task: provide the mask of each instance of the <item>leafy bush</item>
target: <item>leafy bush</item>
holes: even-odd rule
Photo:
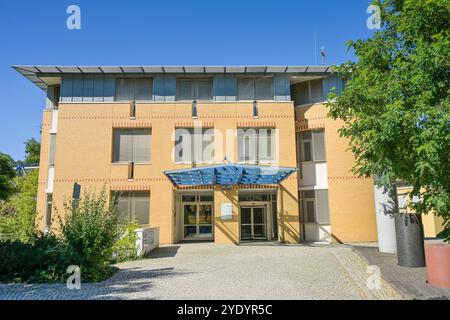
[[[12,196],[11,197],[8,202],[4,202],[0,207],[2,214],[0,214],[0,240],[6,240],[28,242],[36,236],[36,197],[38,185],[38,180],[39,172],[35,169],[25,176],[16,178],[15,182],[17,193]]]
[[[78,207],[73,207],[71,203],[65,203],[65,216],[59,218],[59,230],[57,234],[50,233],[44,234],[36,233],[34,227],[34,219],[19,219],[17,214],[12,214],[17,218],[8,220],[8,224],[3,223],[3,227],[12,226],[13,230],[4,241],[0,241],[0,282],[64,282],[67,278],[66,270],[71,265],[78,265],[81,270],[81,281],[86,282],[96,282],[109,278],[116,269],[111,267],[109,263],[114,262],[137,259],[135,229],[139,227],[135,222],[127,224],[120,218],[116,201],[109,202],[104,188],[98,195],[90,193],[84,193]],[[25,217],[35,217],[27,206],[23,206],[22,212],[26,212]],[[33,226],[28,229],[28,233],[18,232],[16,228],[21,226]]]
[[[0,282],[52,282],[62,280],[65,270],[65,266],[61,254],[62,247],[59,239],[52,235],[41,234],[31,241],[27,243],[9,240],[0,242]],[[46,274],[49,266],[58,266],[59,269],[56,275],[50,278]]]
[[[109,203],[105,188],[96,196],[91,193],[84,193],[78,207],[74,206],[70,203],[65,203],[65,208],[66,214],[64,220],[60,220],[61,237],[65,247],[65,258],[73,264],[80,267],[83,281],[101,281],[111,275],[111,269],[109,263],[113,253],[113,248],[117,241],[121,238],[123,230],[123,225],[115,201]]]
[[[137,254],[136,246],[137,236],[135,230],[141,226],[136,222],[131,222],[124,226],[122,231],[122,235],[118,241],[114,244],[113,251],[113,256],[111,262],[115,263],[118,262],[129,261],[138,259],[139,257]]]
[[[16,211],[13,205],[8,201],[0,200],[0,219],[10,216],[14,215],[16,212]]]

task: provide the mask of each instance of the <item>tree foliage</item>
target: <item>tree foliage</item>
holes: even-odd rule
[[[0,152],[0,200],[7,200],[15,191],[15,187],[13,182],[13,178],[17,175],[14,168],[14,160],[8,155]]]
[[[39,164],[40,158],[40,150],[41,146],[39,142],[34,138],[29,138],[25,143],[25,156],[24,163],[27,164]]]
[[[445,229],[450,228],[450,92],[449,81],[450,59],[450,0],[378,0],[373,3],[381,7],[382,28],[374,33],[370,38],[347,42],[349,49],[354,49],[358,62],[348,62],[336,68],[338,72],[349,80],[341,97],[331,93],[329,105],[331,118],[343,120],[343,126],[339,133],[348,139],[356,160],[353,171],[362,176],[370,176],[377,175],[384,178],[379,183],[385,185],[400,180],[412,186],[411,196],[420,194],[422,201],[411,206],[419,213],[431,212],[444,218]]]
[[[17,192],[10,198],[8,202],[3,204],[3,209],[9,210],[9,214],[3,214],[0,218],[0,236],[2,240],[7,239],[17,241],[27,242],[35,236],[36,230],[36,216],[37,193],[39,172],[36,170],[32,170],[26,176],[14,178]]]

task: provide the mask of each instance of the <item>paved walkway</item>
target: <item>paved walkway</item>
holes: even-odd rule
[[[203,243],[162,247],[154,251],[147,259],[119,264],[120,271],[107,281],[96,284],[82,284],[81,290],[68,290],[63,284],[41,285],[0,285],[0,299],[284,299],[398,299],[402,298],[390,285],[381,280],[381,289],[370,290],[367,285],[367,263],[347,246],[324,246],[316,247],[304,245],[291,245],[293,246],[249,244],[238,246]]]
[[[426,268],[410,268],[402,267],[397,264],[397,254],[380,253],[377,249],[377,247],[369,246],[354,246],[353,250],[361,256],[365,261],[371,265],[376,265],[380,268],[381,276],[406,298],[411,299],[418,299],[422,300],[429,299],[450,299],[450,289],[436,288],[429,286],[426,281],[427,279]]]

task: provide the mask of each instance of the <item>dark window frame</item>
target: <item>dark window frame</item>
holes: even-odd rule
[[[132,162],[137,163],[151,163],[152,149],[152,128],[123,128],[119,127],[117,128],[113,128],[112,137],[112,163],[118,164],[123,163],[128,163]],[[148,131],[149,139],[148,137],[149,142],[148,149],[149,150],[148,155],[148,159],[142,161],[135,159],[134,146],[134,136],[132,135],[131,149],[131,153],[130,160],[120,160],[120,146],[118,152],[116,149],[121,142],[117,140],[120,136],[118,134],[119,131],[139,131],[137,130],[144,131]]]
[[[119,212],[120,210],[120,198],[122,197],[126,198],[127,204],[127,210],[126,214],[120,212],[121,216],[127,219],[128,223],[133,221],[137,223],[142,226],[146,226],[150,225],[151,201],[151,190],[143,190],[141,191],[113,191],[112,196],[115,200],[117,204]],[[145,194],[148,204],[147,211],[145,216],[146,220],[145,222],[139,221],[136,217],[136,204],[132,202],[135,201],[136,194],[141,194],[141,195]]]

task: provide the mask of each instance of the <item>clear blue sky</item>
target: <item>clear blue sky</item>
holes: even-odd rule
[[[24,141],[31,137],[40,138],[40,127],[45,98],[44,92],[39,89],[12,69],[11,65],[216,65],[303,65],[314,64],[314,33],[317,32],[317,47],[327,47],[327,64],[338,64],[354,58],[346,49],[344,43],[348,40],[368,37],[373,32],[366,27],[368,0],[275,0],[271,1],[229,0],[224,1],[208,0],[201,1],[147,0],[110,1],[104,0],[56,0],[50,1],[0,0],[0,151],[9,154],[18,161],[24,157]],[[71,3],[81,7],[82,29],[70,31],[66,27],[66,9]],[[319,52],[316,59],[320,63]]]

